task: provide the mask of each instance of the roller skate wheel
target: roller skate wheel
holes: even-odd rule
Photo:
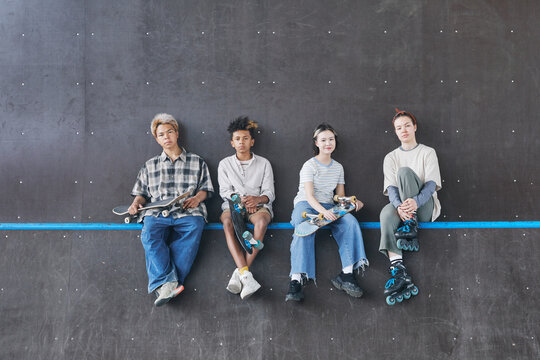
[[[163,217],[168,217],[170,213],[169,210],[163,210],[161,213]]]
[[[242,235],[243,239],[248,240],[248,241],[252,239],[252,235],[249,231],[245,231]]]
[[[398,249],[404,250],[403,240],[402,239],[398,239],[397,244]]]
[[[131,222],[131,218],[129,217],[125,217],[124,219],[124,223],[129,224]]]
[[[410,291],[406,291],[403,295],[404,298],[406,299],[410,299],[411,295],[411,292]]]
[[[403,295],[398,295],[396,298],[397,302],[400,303],[402,302],[404,298]]]
[[[302,213],[302,218],[307,218],[307,212],[305,211],[303,212]]]
[[[391,306],[395,304],[396,302],[394,298],[391,297],[393,296],[387,296],[386,299],[386,303]]]
[[[415,296],[419,293],[419,289],[415,286],[411,289],[411,294]]]

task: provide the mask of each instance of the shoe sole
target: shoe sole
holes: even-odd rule
[[[173,292],[170,297],[159,299],[154,302],[154,305],[157,307],[163,306],[164,305],[172,299],[177,296],[184,290],[184,286],[182,284],[181,286],[176,288]]]
[[[261,287],[260,283],[258,287],[257,287],[252,291],[244,295],[241,294],[241,299],[244,300],[248,298],[261,288]]]
[[[334,279],[332,279],[331,282],[334,287],[339,290],[341,290],[345,292],[350,296],[357,298],[359,298],[363,296],[363,292],[361,291],[352,291],[348,289],[344,289],[341,284]]]
[[[233,286],[227,285],[226,290],[233,294],[240,294],[241,290],[242,290],[241,286]]]

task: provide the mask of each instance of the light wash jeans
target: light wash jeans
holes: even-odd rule
[[[359,224],[355,217],[349,213],[328,225],[338,245],[342,268],[352,265],[354,265],[354,269],[370,265],[365,254],[363,239]],[[293,234],[293,239],[290,247],[291,255],[291,269],[290,274],[299,273],[306,274],[308,278],[315,279],[315,233],[311,235],[303,237],[299,237]],[[304,211],[313,214],[319,213],[313,209],[306,200],[297,203],[291,216],[291,225],[295,226],[306,220],[301,216]],[[325,203],[320,204],[327,209],[331,208],[335,204]]]
[[[174,220],[172,216],[165,218],[160,215],[158,217],[150,216],[145,216],[141,236],[141,241],[145,251],[146,267],[148,275],[148,292],[150,293],[163,284],[167,282],[176,281],[181,285],[189,273],[197,253],[205,221],[202,216],[186,216]]]

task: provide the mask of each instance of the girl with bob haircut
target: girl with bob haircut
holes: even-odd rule
[[[327,210],[334,206],[333,198],[335,193],[340,196],[345,196],[344,179],[344,171],[343,166],[331,157],[338,144],[337,132],[329,125],[324,123],[316,127],[313,134],[313,147],[315,156],[304,163],[300,172],[300,178],[298,192],[294,200],[294,209],[291,216],[291,223],[294,227],[306,220],[301,216],[304,211],[311,214],[322,214],[327,220],[336,220],[334,212]],[[353,270],[369,265],[365,253],[362,235],[358,222],[353,215],[349,213],[328,225],[338,245],[342,266],[341,272],[331,280],[333,286],[354,297],[359,297],[363,296],[363,291],[358,285]],[[291,255],[291,265],[289,289],[285,300],[299,301],[303,300],[304,296],[302,288],[310,278],[315,280],[315,233],[304,237],[294,236],[290,247]],[[356,212],[363,207],[362,201],[356,200]]]

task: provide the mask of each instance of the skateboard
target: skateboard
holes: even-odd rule
[[[252,254],[252,249],[256,248],[261,251],[264,245],[260,241],[253,239],[253,235],[247,230],[245,220],[246,213],[246,209],[241,202],[240,196],[234,193],[231,199],[227,199],[229,206],[234,229],[237,239],[243,248],[247,253]]]
[[[136,215],[130,215],[128,211],[130,205],[124,205],[116,207],[112,210],[114,214],[122,216],[129,215],[124,218],[125,224],[130,223],[134,219],[138,218],[139,214],[144,210],[151,209],[163,209],[160,214],[164,217],[168,217],[172,208],[180,206],[187,197],[191,194],[192,190],[188,190],[187,192],[176,197],[158,201],[149,203],[142,207]]]
[[[317,214],[310,214],[306,212],[302,212],[302,217],[308,219],[295,227],[294,234],[301,237],[304,237],[312,234],[322,227],[323,227],[331,223],[336,220],[327,220],[321,213]],[[356,196],[348,197],[341,197],[335,194],[334,199],[336,203],[333,207],[328,210],[332,211],[338,219],[355,209]]]

